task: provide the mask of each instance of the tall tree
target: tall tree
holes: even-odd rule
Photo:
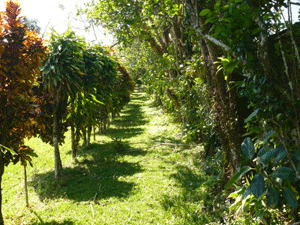
[[[33,108],[32,103],[32,95],[31,90],[36,81],[36,77],[40,76],[39,66],[41,66],[41,61],[45,56],[46,47],[44,47],[42,39],[37,36],[36,32],[28,31],[26,25],[22,22],[22,18],[19,16],[21,9],[19,4],[12,1],[6,1],[6,11],[0,13],[0,102],[0,192],[0,224],[4,224],[1,209],[2,200],[1,185],[1,181],[5,166],[12,162],[16,164],[19,160],[25,166],[27,161],[31,162],[30,154],[33,154],[33,150],[24,144],[24,138],[33,135],[32,122],[34,120],[32,112]]]

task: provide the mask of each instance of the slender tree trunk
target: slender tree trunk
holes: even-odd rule
[[[58,120],[57,116],[58,110],[57,111],[58,105],[58,103],[55,103],[55,108],[53,118],[53,141],[54,149],[55,167],[55,178],[58,178],[62,169],[62,165],[60,156],[58,140]]]
[[[77,148],[76,150],[75,137],[75,129],[74,124],[72,121],[71,128],[71,146],[72,158],[74,162],[76,159],[76,154],[77,152],[76,153]]]
[[[93,129],[93,133],[94,141],[96,141],[96,127],[94,125]]]
[[[107,124],[106,123],[107,119],[105,118],[103,121],[103,133],[107,128]]]
[[[98,128],[98,131],[101,135],[102,133],[102,122],[101,120]]]
[[[27,184],[27,174],[26,167],[24,164],[24,181],[25,195],[26,203],[26,207],[29,207],[28,193]]]
[[[90,145],[90,140],[92,129],[91,125],[88,125],[87,136],[87,147],[91,146]]]
[[[0,148],[0,225],[4,225],[3,215],[2,214],[2,176],[4,172],[4,161],[3,154]]]
[[[87,135],[86,128],[83,128],[82,132],[83,136],[83,141],[85,146],[87,146]]]
[[[74,137],[75,135],[75,144],[74,148],[76,149],[75,152],[76,150],[76,154],[77,156],[78,145],[79,147],[80,135],[80,130],[78,129],[77,128]]]
[[[76,155],[77,151],[76,153],[77,147],[75,141],[75,133],[74,116],[74,102],[72,102],[71,105],[71,146],[72,158],[74,162],[76,159]]]
[[[176,95],[168,88],[166,88],[166,93],[167,95],[174,103],[176,110],[179,121],[182,123],[184,122],[183,117],[181,113],[181,105],[180,101]]]

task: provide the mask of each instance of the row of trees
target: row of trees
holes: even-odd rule
[[[275,223],[278,212],[282,218],[297,221],[299,202],[300,141],[299,111],[300,107],[299,76],[300,61],[299,50],[299,24],[292,21],[292,9],[295,3],[289,1],[251,0],[167,0],[161,1],[155,0],[139,1],[141,0],[107,1],[98,0],[89,4],[84,11],[94,23],[98,23],[107,28],[116,38],[119,44],[118,51],[130,72],[145,83],[148,93],[153,94],[157,102],[173,113],[184,126],[186,140],[201,142],[205,147],[206,155],[213,154],[215,146],[221,143],[223,155],[223,188],[234,171],[238,171],[227,184],[226,188],[243,176],[247,176],[247,183],[238,187],[238,193],[231,196],[237,200],[233,207],[239,212],[248,209],[249,214],[244,214],[249,221],[262,221],[266,224]],[[285,8],[288,14],[282,13]],[[274,207],[280,211],[273,211]]]
[[[23,23],[25,18],[20,17],[20,4],[8,0],[6,4],[6,11],[0,13],[0,106],[0,224],[4,224],[1,209],[2,198],[1,187],[1,179],[6,165],[19,162],[25,166],[32,161],[31,157],[36,155],[32,149],[25,145],[25,139],[34,136],[38,136],[44,141],[54,146],[55,164],[55,178],[59,177],[62,167],[59,151],[59,146],[64,140],[65,131],[71,126],[72,146],[72,158],[76,160],[76,151],[82,136],[88,146],[92,128],[106,122],[110,115],[118,113],[129,100],[130,93],[134,86],[127,71],[114,56],[110,54],[110,50],[97,45],[91,45],[85,42],[83,38],[77,37],[71,29],[60,35],[53,31],[47,46],[37,33]]]

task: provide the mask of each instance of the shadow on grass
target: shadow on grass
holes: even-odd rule
[[[137,128],[131,127],[133,128],[110,128],[105,131],[105,135],[111,138],[124,139],[130,139],[130,138],[141,134],[142,132],[143,134],[143,129],[141,128]]]
[[[175,180],[176,184],[182,189],[177,195],[164,195],[161,201],[162,207],[167,211],[172,212],[176,217],[184,218],[185,224],[207,224],[211,222],[224,223],[223,219],[224,211],[228,211],[224,203],[226,199],[220,189],[220,181],[222,177],[222,170],[218,165],[210,166],[206,165],[203,160],[199,160],[199,155],[194,155],[191,165],[176,165],[176,172],[170,175],[170,179]],[[206,159],[205,163],[212,164],[220,162],[220,157],[219,156]]]
[[[57,222],[54,220],[53,220],[49,222],[34,223],[31,225],[74,225],[75,223],[70,220],[65,220],[61,222]]]
[[[44,222],[44,221],[41,217],[35,210],[31,209],[31,212],[38,218],[39,222],[32,223],[32,225],[61,225],[59,224],[71,225],[75,224],[72,220],[68,219],[65,219],[65,220],[61,222],[56,222],[58,221],[53,220],[49,222]]]
[[[133,93],[131,98],[133,98],[122,112],[121,117],[120,115],[117,119],[116,117],[112,123],[115,127],[116,128],[110,128],[105,131],[105,135],[109,136],[113,138],[117,138],[128,139],[132,137],[136,136],[142,133],[143,129],[137,126],[142,126],[147,124],[150,120],[145,119],[142,111],[140,101],[144,102],[147,98],[144,96],[138,93]]]
[[[53,220],[49,222],[41,222],[31,224],[33,225],[72,225],[76,224],[71,220],[67,219],[61,222],[58,222],[54,220]]]
[[[134,155],[147,154],[139,149],[132,148],[124,142],[112,142],[103,145],[97,144],[92,144],[88,150],[82,150],[78,152],[78,161],[73,168],[64,168],[59,180],[54,180],[54,171],[35,175],[30,183],[38,194],[41,200],[46,199],[50,199],[63,198],[73,200],[78,202],[83,201],[93,201],[110,198],[111,197],[122,198],[126,198],[134,192],[135,183],[122,181],[118,178],[125,176],[129,176],[142,171],[141,166],[137,163],[131,163],[124,161],[119,161],[119,155]]]

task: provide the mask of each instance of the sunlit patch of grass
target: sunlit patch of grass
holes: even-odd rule
[[[217,168],[220,155],[212,156],[209,166],[203,162],[201,154],[202,148],[197,146],[191,147],[181,145],[180,125],[174,123],[142,93],[135,92],[132,96],[132,100],[104,134],[97,134],[96,139],[91,145],[89,149],[83,148],[78,153],[78,163],[73,163],[71,159],[70,146],[70,134],[66,134],[66,143],[60,147],[64,170],[60,180],[55,180],[53,170],[54,165],[53,156],[53,148],[35,137],[27,143],[34,148],[39,156],[33,161],[34,167],[28,169],[30,208],[26,208],[23,184],[23,169],[20,165],[7,167],[3,179],[3,211],[6,224],[173,224],[220,224],[222,220],[222,213],[227,210],[221,194],[217,189],[221,173]]]

